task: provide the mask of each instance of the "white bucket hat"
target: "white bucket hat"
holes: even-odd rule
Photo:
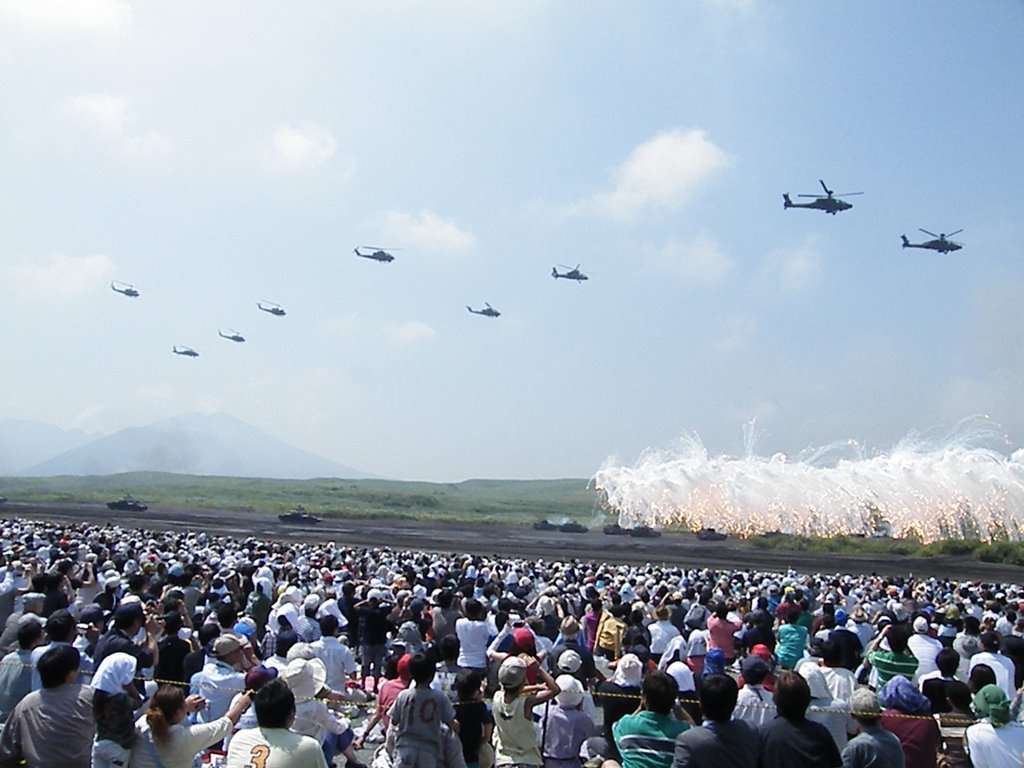
[[[325,685],[327,673],[323,662],[319,659],[298,659],[291,660],[280,675],[283,680],[287,683],[298,700],[306,700],[313,699]]]

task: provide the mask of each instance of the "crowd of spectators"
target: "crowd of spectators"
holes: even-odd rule
[[[1024,762],[1024,726],[1020,721],[1024,675],[1024,589],[1017,585],[844,574],[810,574],[600,563],[354,548],[335,543],[305,544],[84,524],[0,521],[0,724],[0,766],[191,766],[198,760],[235,767],[328,766],[390,768],[491,768],[495,766],[642,768],[818,766],[1000,768]]]

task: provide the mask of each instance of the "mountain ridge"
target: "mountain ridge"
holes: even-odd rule
[[[368,473],[346,466],[292,445],[226,413],[201,414],[191,413],[166,418],[143,426],[128,427],[56,453],[6,473],[26,477],[102,475],[149,471],[206,476],[295,479],[330,477],[358,479],[372,477]]]

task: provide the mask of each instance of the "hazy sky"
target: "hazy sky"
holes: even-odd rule
[[[0,361],[0,416],[108,432],[188,411],[225,411],[298,446],[378,475],[410,479],[589,476],[611,455],[631,463],[641,451],[695,430],[713,452],[740,450],[743,424],[756,416],[766,453],[850,438],[884,449],[911,430],[944,427],[972,414],[989,414],[1017,444],[1024,439],[1024,137],[1024,2],[656,2],[432,0],[428,2],[129,2],[125,0],[0,0]],[[816,193],[821,177],[837,192],[864,191],[844,214],[782,209],[782,193]],[[920,239],[918,229],[962,232],[963,251],[947,255],[900,248],[900,233]],[[391,265],[353,257],[359,244],[402,248]],[[582,285],[550,278],[554,264],[577,265],[593,278]],[[109,290],[111,279],[134,283],[143,295],[133,301]],[[279,302],[289,314],[278,319],[255,309],[257,300]],[[497,320],[468,314],[486,300],[503,313]],[[217,338],[217,329],[238,329],[249,341],[237,344]],[[170,354],[175,343],[199,350],[197,360]]]

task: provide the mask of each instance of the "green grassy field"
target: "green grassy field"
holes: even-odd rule
[[[594,518],[598,497],[584,479],[513,481],[491,480],[469,480],[456,484],[375,480],[342,480],[336,479],[282,480],[195,476],[158,473],[131,473],[111,476],[35,478],[7,478],[0,481],[0,493],[13,501],[103,503],[129,493],[149,505],[218,510],[284,512],[300,504],[312,513],[329,517],[423,519],[518,523],[565,518],[585,522]]]
[[[253,511],[280,513],[301,505],[314,514],[330,518],[361,518],[528,524],[541,520],[578,522],[591,527],[614,521],[616,516],[606,515],[599,496],[583,479],[533,480],[469,480],[455,484],[399,481],[319,479],[305,481],[195,476],[160,473],[131,473],[107,476],[0,479],[0,494],[16,501],[39,503],[57,502],[104,503],[128,493],[150,505],[240,512]],[[747,547],[814,553],[832,553],[921,557],[950,556],[1024,566],[1024,543],[1007,541],[988,542],[954,539],[925,544],[915,539],[842,537],[824,538],[785,535],[749,537]]]

